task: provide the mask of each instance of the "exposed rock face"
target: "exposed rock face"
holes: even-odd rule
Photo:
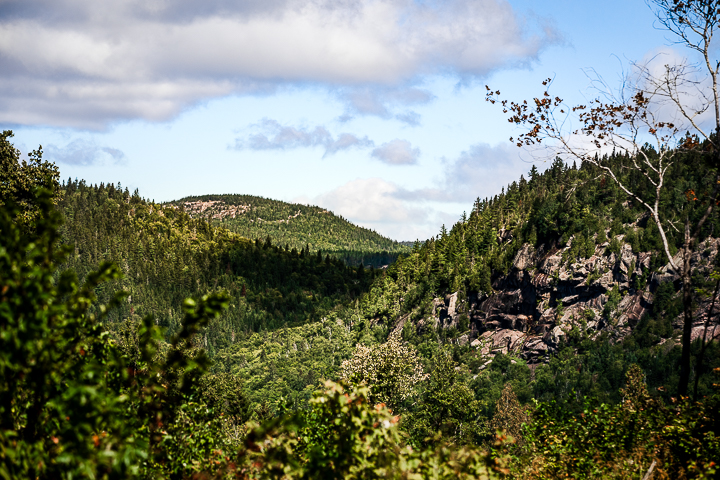
[[[458,343],[468,344],[484,356],[511,352],[521,356],[531,363],[540,362],[559,345],[562,339],[573,327],[582,328],[592,336],[606,330],[616,341],[631,333],[642,317],[651,310],[654,299],[653,294],[661,283],[680,280],[668,265],[655,272],[650,271],[652,253],[647,252],[633,253],[630,244],[624,244],[618,254],[606,252],[607,243],[597,247],[592,257],[573,263],[564,260],[563,255],[572,245],[560,250],[536,250],[527,244],[518,252],[508,273],[494,280],[492,295],[471,293],[467,300],[459,299],[457,292],[433,302],[433,316],[445,327],[457,326],[459,315],[468,314],[472,331],[458,339]],[[709,274],[720,246],[720,239],[708,239],[695,250],[691,263],[703,276]],[[710,304],[710,299],[700,301],[692,334],[694,338],[702,338],[703,326]],[[615,287],[620,295],[616,308],[608,316],[603,313]],[[716,323],[709,328],[708,339],[712,338],[713,328],[720,338],[720,326]],[[673,323],[676,329],[674,336],[679,336],[682,320],[680,316]],[[679,252],[675,264],[682,264]],[[636,290],[633,285],[641,285],[642,289]],[[716,305],[716,313],[720,312],[720,305]]]

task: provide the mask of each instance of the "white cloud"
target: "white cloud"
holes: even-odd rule
[[[104,128],[111,121],[137,118],[160,120],[171,118],[187,106],[213,97],[273,91],[279,85],[312,83],[340,89],[352,112],[392,116],[388,104],[406,105],[428,101],[428,93],[411,86],[423,75],[450,74],[463,78],[483,76],[496,69],[530,61],[552,37],[545,32],[531,33],[506,0],[448,0],[441,3],[406,0],[269,0],[200,2],[155,0],[127,0],[120,2],[98,2],[94,0],[17,1],[5,0],[0,6],[0,123]]]
[[[299,127],[285,126],[272,119],[265,119],[258,125],[265,133],[257,133],[250,135],[247,139],[237,138],[233,147],[238,150],[246,148],[254,150],[281,150],[305,147],[315,147],[320,146],[325,148],[324,157],[345,149],[354,148],[371,147],[375,144],[366,136],[361,138],[349,133],[340,133],[335,139],[325,127],[320,126],[310,129]]]
[[[346,117],[355,114],[377,116],[383,118],[392,118],[391,110],[399,106],[419,105],[428,103],[435,98],[433,94],[427,90],[412,86],[386,87],[374,85],[370,86],[344,88],[340,94],[340,99],[346,103]],[[396,114],[395,118],[412,125],[417,125],[420,116],[414,112],[406,112],[402,114]]]
[[[126,159],[125,153],[118,149],[105,146],[100,146],[91,141],[80,139],[76,139],[63,147],[59,147],[53,144],[47,145],[44,149],[44,158],[56,162],[71,165],[85,166],[110,162],[116,164],[121,164],[125,163]]]
[[[319,204],[356,221],[366,223],[398,223],[421,220],[425,219],[425,214],[422,209],[412,209],[407,207],[403,201],[392,195],[399,190],[394,184],[378,178],[354,180],[325,194],[315,197]]]
[[[472,145],[467,151],[462,152],[456,160],[450,162],[446,161],[440,181],[436,186],[412,190],[399,190],[394,195],[401,199],[413,201],[430,201],[441,202],[470,203],[478,197],[482,198],[499,193],[501,188],[514,181],[518,180],[520,175],[530,169],[530,164],[521,159],[522,151],[509,143],[496,146],[485,144]]]
[[[367,137],[360,138],[352,134],[346,133],[340,133],[336,139],[324,145],[326,149],[325,156],[336,153],[338,151],[354,147],[372,147],[375,143]]]
[[[379,178],[366,178],[353,180],[331,191],[311,199],[303,197],[293,200],[305,203],[319,205],[347,218],[351,222],[374,230],[392,239],[405,241],[424,240],[438,235],[441,225],[445,224],[449,228],[459,220],[459,216],[430,207],[426,204],[421,205],[415,202],[399,198],[398,194],[403,190],[395,184]]]
[[[416,164],[420,153],[419,148],[412,148],[412,145],[407,140],[395,139],[376,148],[372,151],[371,156],[385,163],[395,165],[411,165]]]
[[[353,180],[329,192],[310,199],[304,198],[295,200],[319,205],[332,211],[359,225],[376,230],[380,233],[394,239],[403,240],[425,239],[437,233],[439,227],[436,220],[437,212],[431,211],[427,208],[415,206],[408,202],[397,198],[396,193],[400,190],[398,186],[379,178],[370,178]]]

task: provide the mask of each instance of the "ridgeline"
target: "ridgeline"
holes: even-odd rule
[[[182,208],[192,218],[204,218],[213,225],[221,226],[246,238],[265,240],[269,238],[273,244],[298,250],[307,249],[313,253],[320,251],[354,266],[362,264],[366,267],[373,266],[377,268],[390,264],[402,253],[407,253],[410,249],[407,245],[384,237],[372,230],[355,225],[327,210],[319,207],[295,204],[249,195],[205,195],[186,197],[166,204]]]

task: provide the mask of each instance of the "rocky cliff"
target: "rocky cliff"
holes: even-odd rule
[[[489,358],[499,353],[513,353],[533,364],[541,362],[560,345],[564,337],[575,327],[592,338],[606,331],[612,340],[618,341],[629,335],[642,318],[652,311],[655,291],[664,283],[673,282],[672,293],[680,288],[679,278],[668,265],[651,271],[652,252],[634,252],[629,244],[623,242],[623,236],[617,236],[615,244],[616,253],[611,252],[610,243],[598,244],[593,255],[572,263],[566,254],[572,246],[572,238],[565,248],[542,247],[535,249],[526,243],[518,252],[508,273],[495,279],[492,294],[471,294],[466,298],[458,298],[458,292],[434,301],[433,318],[446,327],[457,326],[465,314],[470,325],[470,332],[460,337],[457,342],[470,345]],[[720,239],[708,239],[697,248],[691,260],[692,266],[701,277],[707,278],[716,260]],[[705,322],[711,302],[709,296],[698,296],[694,314],[693,339],[702,338]],[[682,314],[671,319],[673,329],[657,342],[679,342],[682,325]],[[715,318],[708,331],[707,338],[720,337],[720,327]],[[681,252],[674,261],[681,265]],[[720,309],[720,305],[715,306],[715,315]]]

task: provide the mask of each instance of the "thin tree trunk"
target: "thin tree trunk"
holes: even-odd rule
[[[644,475],[642,480],[649,480],[651,477],[653,471],[657,463],[657,461],[658,460],[654,459],[645,475]]]
[[[705,213],[696,226],[692,238],[690,235],[690,229],[689,218],[686,218],[685,229],[685,239],[683,247],[683,267],[682,271],[683,293],[683,308],[684,316],[682,342],[681,368],[678,391],[680,395],[687,396],[689,383],[691,354],[690,350],[691,344],[691,336],[693,319],[692,314],[692,300],[691,267],[690,262],[693,245],[699,237],[703,226],[714,210],[720,190],[720,175],[717,175],[716,181],[710,201]],[[720,150],[715,156],[720,159]]]
[[[713,313],[718,293],[720,289],[720,277],[718,277],[712,299],[711,305],[706,318],[704,328],[701,350],[697,361],[693,397],[696,402],[698,398],[698,391],[699,379],[702,372],[702,367],[706,346],[707,336],[707,332]],[[713,338],[714,336],[714,329],[713,331]],[[710,341],[713,341],[712,337]]]
[[[682,272],[683,294],[683,309],[684,317],[682,339],[681,365],[678,392],[680,396],[687,396],[689,382],[691,353],[690,350],[692,326],[693,321],[692,312],[692,292],[690,262],[691,252],[691,245],[689,219],[686,219],[685,230],[685,241],[683,247],[683,267]]]

